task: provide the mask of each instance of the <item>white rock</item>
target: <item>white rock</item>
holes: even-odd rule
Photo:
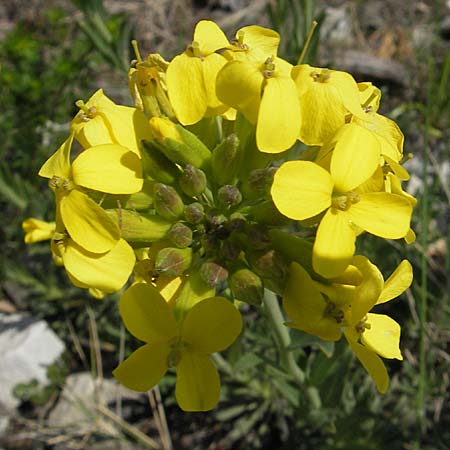
[[[48,382],[47,375],[47,368],[56,361],[64,350],[64,344],[59,338],[48,326],[46,322],[21,314],[4,315],[0,313],[0,407],[11,412],[20,402],[12,394],[14,386],[20,383],[27,383],[35,379],[44,385]]]
[[[69,375],[66,379],[62,393],[56,405],[50,413],[47,422],[49,426],[56,427],[66,427],[75,426],[78,428],[84,428],[88,425],[92,425],[92,417],[98,415],[96,406],[100,404],[107,405],[110,403],[114,403],[119,396],[124,399],[138,399],[142,394],[130,390],[122,386],[115,379],[104,379],[101,383],[93,378],[88,371]]]

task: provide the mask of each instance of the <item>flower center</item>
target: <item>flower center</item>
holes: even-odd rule
[[[352,191],[342,194],[333,195],[332,202],[332,206],[336,208],[337,209],[344,211],[348,210],[351,206],[352,204],[356,204],[360,201],[360,197],[356,192]]]
[[[273,77],[275,69],[275,65],[273,61],[274,61],[273,57],[268,57],[264,63],[264,68],[262,72],[263,75],[265,79]]]
[[[323,83],[329,80],[330,78],[330,70],[326,69],[324,69],[319,72],[317,71],[312,71],[310,74],[311,78],[312,76],[313,81]]]
[[[178,338],[174,338],[174,340],[170,345],[170,349],[171,349],[167,357],[167,366],[170,368],[176,367],[180,361],[182,357],[183,351],[186,349],[187,345],[186,343],[182,341],[177,337]]]

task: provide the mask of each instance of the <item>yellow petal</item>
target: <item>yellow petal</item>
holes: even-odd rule
[[[376,303],[383,288],[384,281],[381,273],[378,268],[365,257],[357,254],[352,260],[352,263],[357,267],[363,276],[363,280],[356,288],[353,293],[349,313],[350,318],[348,319],[349,323],[355,325],[364,318]]]
[[[120,231],[118,227],[101,207],[85,194],[75,189],[70,191],[67,195],[62,196],[59,203],[62,220],[71,238],[78,244],[87,250],[96,253],[103,253],[108,251],[115,246],[120,237]]]
[[[389,386],[389,376],[383,362],[378,355],[369,349],[350,338],[349,338],[347,332],[345,334],[351,348],[367,372],[371,377],[375,383],[378,390],[382,394],[386,393]]]
[[[177,366],[176,390],[175,395],[180,408],[185,411],[208,411],[212,409],[217,405],[220,395],[220,380],[217,370],[207,355],[186,350]]]
[[[217,76],[216,93],[218,98],[224,103],[236,109],[240,112],[252,123],[256,123],[260,104],[262,86],[264,78],[257,65],[251,63],[246,61],[231,61],[224,66]]]
[[[372,132],[354,123],[346,124],[336,144],[331,160],[330,172],[335,184],[335,191],[344,193],[352,190],[370,178],[374,173],[379,165],[380,155],[380,144]]]
[[[44,164],[41,168],[38,175],[42,177],[51,179],[53,176],[57,176],[66,179],[70,178],[70,156],[71,148],[73,140],[73,134],[71,134],[58,149]]]
[[[315,216],[331,205],[331,197],[333,186],[331,177],[329,173],[316,164],[308,161],[291,161],[285,163],[279,168],[275,174],[271,190],[272,198],[278,210],[287,217],[298,220],[303,220]]]
[[[348,73],[341,71],[336,71],[332,70],[330,74],[330,83],[338,92],[341,98],[341,100],[346,109],[355,116],[363,119],[365,118],[365,114],[361,106],[359,90],[354,78]]]
[[[127,148],[116,144],[105,144],[89,148],[80,153],[74,161],[72,165],[72,170],[73,180],[75,184],[91,189],[107,193],[118,194],[130,194],[138,192],[142,189],[143,182],[141,161],[138,156]]]
[[[205,58],[202,62],[203,76],[203,81],[206,98],[206,102],[208,109],[208,115],[220,114],[225,111],[230,107],[219,100],[216,95],[216,80],[219,72],[227,62],[227,60],[219,54],[213,53]]]
[[[116,105],[114,109],[114,115],[110,114],[111,109],[105,112],[111,130],[116,142],[120,145],[126,147],[134,153],[140,156],[139,143],[143,140],[148,140],[152,139],[152,135],[148,125],[148,119],[143,112],[135,108],[121,105]]]
[[[362,334],[361,339],[365,346],[372,350],[384,358],[393,358],[403,360],[403,357],[400,351],[399,346],[400,335],[401,331],[400,326],[397,322],[387,315],[368,313],[367,324],[371,327],[366,329]]]
[[[177,335],[177,324],[170,308],[166,301],[155,287],[149,284],[141,283],[132,286],[125,291],[120,300],[119,307],[121,316],[127,329],[136,337],[145,342],[153,342],[168,341]]]
[[[203,56],[209,55],[219,49],[226,48],[229,44],[228,40],[223,32],[215,22],[206,20],[202,20],[197,23],[194,32],[193,40],[199,43],[201,52]]]
[[[67,272],[77,280],[87,287],[95,288],[108,293],[118,291],[123,287],[128,280],[133,270],[135,259],[134,251],[125,240],[120,239],[114,247],[109,251],[102,254],[89,252],[84,249],[71,240],[68,241],[65,251],[62,255],[64,265]]]
[[[259,62],[264,62],[269,57],[276,56],[278,47],[280,40],[280,35],[273,30],[256,25],[252,25],[241,28],[236,34],[236,39],[239,40],[239,36],[243,35],[243,43],[248,49],[247,51],[243,52],[248,60]]]
[[[176,113],[178,120],[184,125],[188,125],[196,123],[204,116],[207,106],[207,97],[204,87],[202,62],[200,58],[187,56],[186,52],[175,57],[169,65],[166,75],[166,82],[170,101]]]
[[[259,150],[268,153],[278,153],[288,149],[296,142],[300,127],[300,112],[296,86],[291,78],[280,76],[267,79],[261,102],[257,121],[256,138],[257,145]]]
[[[381,98],[381,93],[380,89],[375,86],[370,82],[361,82],[357,84],[359,90],[360,104],[366,108],[370,108],[375,112],[378,110]]]
[[[319,274],[327,278],[333,278],[342,274],[349,264],[355,251],[356,234],[350,223],[347,212],[330,208],[322,219],[317,231],[316,238],[313,249],[313,268]]]
[[[55,231],[55,222],[47,222],[37,219],[33,218],[29,218],[22,222],[22,228],[25,233],[24,242],[28,244],[51,239]]]
[[[412,208],[407,199],[399,195],[381,192],[367,193],[360,195],[360,201],[352,205],[347,212],[354,223],[359,227],[377,236],[389,239],[398,239],[404,237],[409,230],[412,211]]]
[[[183,322],[181,330],[181,336],[184,342],[189,343],[192,350],[207,353],[212,353],[221,351],[231,345],[240,333],[242,329],[242,319],[240,313],[232,303],[224,298],[220,297],[213,297],[201,301],[194,306],[188,313]]]
[[[378,300],[377,303],[378,304],[384,303],[397,297],[403,293],[411,285],[413,278],[413,272],[412,267],[408,260],[403,260],[387,280],[384,284],[384,287]]]
[[[291,263],[289,278],[283,296],[283,307],[291,321],[287,323],[288,326],[294,328],[316,335],[325,340],[332,341],[337,341],[341,338],[340,326],[336,320],[331,317],[325,317],[325,313],[327,305],[324,299],[308,274],[298,263]]]
[[[141,347],[136,350],[113,371],[113,376],[123,385],[130,389],[141,392],[145,392],[155,386],[164,375],[168,368],[167,364],[167,360],[170,350],[167,342],[156,342],[158,343],[148,344]]]

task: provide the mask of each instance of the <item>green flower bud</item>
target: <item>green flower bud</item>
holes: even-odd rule
[[[206,187],[206,176],[204,172],[190,164],[187,164],[179,180],[180,187],[187,196],[195,197],[203,193]]]
[[[268,247],[271,243],[271,237],[269,233],[269,229],[265,226],[261,224],[253,224],[248,227],[248,231],[247,231],[249,246],[253,249],[260,250]]]
[[[285,216],[281,214],[275,206],[272,200],[266,200],[253,206],[249,209],[248,214],[253,220],[259,223],[270,225],[279,226],[286,225],[292,221]]]
[[[204,262],[200,268],[200,276],[205,283],[212,288],[218,286],[225,281],[228,277],[228,273],[227,269],[217,263],[213,262]]]
[[[283,292],[285,286],[288,273],[288,265],[279,253],[272,249],[264,251],[246,252],[246,257],[254,271],[265,280],[270,281],[270,285],[268,282],[268,287],[278,293]]]
[[[166,247],[159,251],[156,257],[155,266],[155,272],[158,274],[176,277],[182,275],[190,266],[192,262],[192,248],[186,248],[182,249],[178,248]]]
[[[121,237],[130,243],[142,244],[155,242],[164,238],[170,230],[171,222],[157,215],[145,214],[124,209],[118,210],[107,209],[106,211],[110,217],[115,221],[113,222],[120,224],[121,233]]]
[[[173,225],[168,234],[168,238],[172,241],[173,244],[180,248],[185,248],[191,245],[193,235],[192,231],[189,227],[182,223],[178,222]]]
[[[250,174],[248,178],[248,184],[250,189],[255,191],[259,193],[265,193],[268,191],[272,184],[275,172],[276,172],[277,168],[273,167],[267,167],[269,168],[257,169],[253,170]]]
[[[218,191],[218,198],[220,203],[226,207],[230,207],[238,205],[242,200],[242,194],[236,186],[232,185],[223,185]]]
[[[191,164],[198,168],[204,168],[210,160],[211,152],[196,135],[187,130],[182,126],[174,123],[166,118],[160,117],[152,117],[149,122],[150,128],[153,134],[160,145],[160,149],[168,159],[175,163],[183,166]]]
[[[173,221],[179,219],[183,215],[184,209],[184,205],[180,197],[174,188],[161,183],[156,183],[153,188],[154,194],[154,207],[157,213],[161,216],[168,220],[172,220]]]
[[[247,268],[241,268],[233,273],[230,277],[228,282],[231,290],[237,299],[253,305],[260,305],[264,295],[264,287],[261,278],[249,269]]]
[[[141,149],[143,172],[154,180],[167,184],[174,184],[179,174],[179,170],[172,161],[171,161],[163,154],[161,152],[158,145],[153,141],[142,141]]]
[[[239,143],[239,139],[235,134],[231,134],[214,149],[212,155],[211,163],[213,176],[215,181],[218,185],[224,185],[233,182],[236,175],[240,160]]]
[[[239,256],[242,250],[240,245],[238,243],[228,240],[224,240],[222,246],[220,250],[220,255],[224,258],[231,261],[236,260]]]
[[[190,204],[185,207],[184,212],[185,217],[188,222],[193,224],[197,224],[203,221],[205,214],[203,205],[197,202],[195,202]]]
[[[235,231],[239,232],[244,230],[247,220],[245,216],[240,213],[234,213],[230,215],[230,219],[229,221],[228,228],[231,232]]]

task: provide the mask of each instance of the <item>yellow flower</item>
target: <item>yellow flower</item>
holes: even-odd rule
[[[184,411],[207,411],[213,409],[219,400],[220,392],[220,382],[218,372],[208,355],[225,349],[234,341],[241,331],[242,319],[237,309],[226,299],[219,297],[206,298],[195,304],[187,314],[182,322],[178,325],[169,305],[156,288],[148,284],[141,283],[130,287],[123,295],[120,301],[120,313],[127,329],[136,337],[147,343],[139,348],[114,370],[113,374],[122,384],[134,390],[145,391],[157,384],[169,368],[175,367],[177,371],[176,390],[176,398],[179,405]]]
[[[375,301],[365,302],[360,298],[352,304],[351,313],[349,313],[348,324],[344,334],[352,350],[360,361],[375,383],[379,392],[385,393],[389,385],[389,377],[383,362],[379,356],[390,359],[403,359],[399,346],[400,334],[401,330],[399,324],[387,315],[370,313],[368,312],[374,305],[384,303],[397,297],[409,287],[412,281],[412,268],[408,260],[403,260],[394,272],[386,281]],[[374,265],[371,269],[375,277],[381,276]]]
[[[89,148],[80,153],[71,164],[70,155],[73,136],[72,134],[62,145],[44,164],[39,171],[39,175],[50,180],[50,186],[55,191],[56,205],[56,231],[60,233],[67,231],[71,238],[79,245],[88,251],[96,253],[104,253],[112,249],[120,239],[120,230],[107,213],[81,189],[86,188],[106,193],[117,194],[131,194],[141,190],[143,183],[141,163],[138,156],[125,147],[114,144],[104,144]]]
[[[232,47],[234,59],[226,64],[218,74],[216,92],[220,100],[238,110],[252,123],[256,123],[256,141],[258,149],[263,152],[272,153],[278,153],[288,149],[296,142],[299,133],[300,117],[297,89],[291,77],[292,66],[280,58],[275,57],[279,41],[279,36],[276,32],[260,27],[253,26],[241,29],[237,34],[237,38]]]
[[[151,135],[148,125],[147,119],[141,110],[134,108],[116,104],[105,95],[102,89],[98,89],[92,96],[85,105],[81,100],[76,103],[80,110],[71,122],[71,131],[77,140],[85,149],[91,147],[104,144],[118,144],[127,148],[138,155],[140,155],[139,142],[144,139],[150,139]]]
[[[308,145],[324,145],[346,122],[346,117],[351,114],[364,120],[364,113],[360,103],[360,96],[357,84],[351,75],[345,72],[313,67],[306,64],[293,67],[292,75],[298,90],[300,109],[301,125],[298,137],[302,142]]]
[[[378,168],[380,157],[380,144],[370,131],[354,123],[344,126],[339,134],[339,138],[332,153],[329,172],[313,162],[305,161],[291,161],[283,164],[275,174],[271,192],[274,203],[280,212],[291,219],[304,220],[326,212],[320,221],[313,249],[313,268],[319,274],[328,278],[336,277],[344,271],[354,254],[356,237],[359,228],[377,236],[389,239],[400,239],[408,233],[412,209],[410,202],[404,196],[383,192],[359,192],[358,187],[367,181]]]
[[[104,253],[91,253],[78,245],[64,233],[56,232],[56,223],[43,221],[32,218],[23,221],[22,227],[26,233],[25,238],[25,243],[33,243],[44,240],[51,240],[51,248],[53,257],[57,265],[63,265],[70,280],[75,286],[105,293],[118,291],[125,285],[133,269],[135,261],[134,251],[125,240],[120,239],[112,249]]]
[[[226,47],[230,44],[221,29],[212,21],[202,20],[196,26],[192,44],[188,46],[185,52],[175,57],[168,66],[166,76],[166,82],[170,101],[178,119],[184,126],[196,123],[204,117],[224,113],[228,108],[217,97],[215,91],[216,78],[217,74],[227,61],[224,57],[214,52]]]
[[[22,222],[22,228],[25,233],[24,242],[28,244],[51,239],[55,231],[56,222],[48,222],[33,218],[29,218]]]
[[[314,282],[306,271],[298,263],[292,263],[289,279],[283,297],[283,306],[290,320],[287,325],[330,341],[340,340],[342,330],[351,348],[375,382],[378,389],[382,393],[386,392],[389,382],[389,378],[385,367],[378,355],[387,358],[403,359],[399,348],[400,326],[388,316],[369,312],[375,305],[387,302],[403,293],[412,283],[412,269],[409,261],[403,260],[394,272],[385,282],[378,268],[363,256],[354,256],[351,262],[362,278],[356,285],[347,285],[334,282],[330,285]]]
[[[75,286],[82,288],[99,290],[104,293],[109,293],[119,291],[127,282],[133,270],[135,262],[135,255],[133,250],[129,244],[123,239],[119,239],[115,245],[108,251],[104,253],[94,253],[88,251],[66,236],[61,239],[53,240],[51,245],[53,253],[61,258],[68,277]]]

